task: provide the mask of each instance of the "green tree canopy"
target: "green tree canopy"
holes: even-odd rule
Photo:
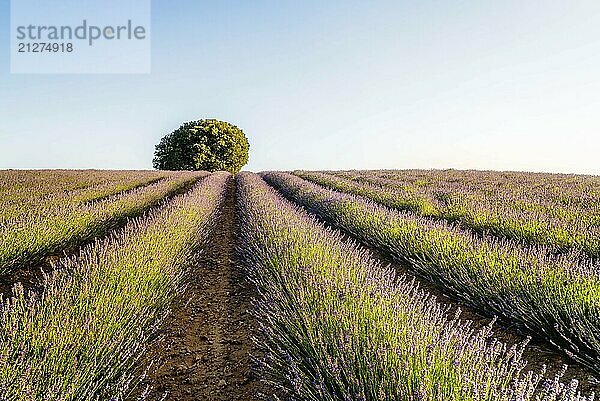
[[[163,137],[156,147],[153,163],[154,168],[162,170],[187,170],[228,171],[235,175],[248,162],[249,143],[243,131],[235,125],[214,119],[207,119],[187,122],[171,133]]]

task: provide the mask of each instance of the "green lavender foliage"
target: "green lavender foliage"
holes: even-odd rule
[[[600,373],[600,279],[595,266],[573,254],[554,256],[544,248],[523,246],[491,237],[480,237],[452,225],[387,208],[363,198],[330,190],[287,173],[265,173],[264,178],[291,199],[305,206],[333,224],[346,230],[361,240],[378,248],[400,260],[408,260],[413,272],[444,288],[450,293],[489,315],[497,315],[530,331],[535,335],[549,340],[555,347],[594,370]]]
[[[409,170],[405,171],[355,171],[323,172],[295,171],[296,175],[329,188],[365,197],[388,207],[414,212],[420,215],[457,223],[480,234],[489,234],[534,245],[544,245],[553,253],[574,251],[580,251],[594,258],[600,258],[600,178],[592,176],[579,176],[544,174],[459,171],[432,171]]]
[[[165,177],[154,177],[137,180],[120,181],[94,185],[83,189],[64,192],[59,190],[49,193],[44,193],[43,186],[39,188],[43,195],[36,196],[34,186],[30,204],[17,202],[15,208],[3,207],[0,212],[0,275],[6,274],[16,269],[38,263],[47,255],[59,253],[99,236],[105,235],[109,230],[129,218],[137,216],[154,206],[167,197],[183,192],[208,173],[185,172],[183,173],[171,173]]]
[[[120,400],[127,396],[135,384],[140,367],[136,365],[143,354],[149,340],[156,332],[168,311],[170,303],[183,286],[186,269],[198,248],[206,243],[208,233],[222,204],[230,174],[222,172],[214,174],[206,178],[187,194],[179,196],[146,216],[130,221],[124,229],[102,241],[98,241],[84,248],[78,256],[60,260],[60,268],[47,278],[40,294],[25,294],[20,284],[15,286],[13,296],[0,304],[0,400]]]
[[[521,372],[525,363],[521,358],[522,346],[507,349],[505,345],[489,340],[490,328],[479,331],[473,330],[468,322],[446,317],[447,310],[405,278],[395,278],[393,270],[380,265],[356,245],[343,241],[339,233],[327,229],[315,219],[285,200],[255,174],[242,173],[237,176],[238,211],[241,219],[240,250],[246,262],[248,271],[259,292],[255,309],[261,333],[257,342],[265,357],[259,361],[264,380],[275,387],[275,392],[289,400],[336,400],[463,401],[593,400],[577,395],[576,382],[567,385],[544,379],[541,375]]]

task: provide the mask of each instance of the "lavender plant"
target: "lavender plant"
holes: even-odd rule
[[[262,176],[288,197],[301,204],[333,224],[346,230],[361,240],[383,250],[398,259],[411,261],[410,268],[417,274],[443,287],[452,294],[487,314],[500,316],[544,338],[576,360],[600,373],[600,278],[596,267],[574,255],[549,256],[545,250],[533,247],[526,248],[491,237],[479,237],[448,224],[389,209],[363,198],[330,190],[287,173],[267,173]]]
[[[60,197],[69,203],[75,195],[81,197],[83,201],[97,199],[96,195],[112,195],[125,190],[132,189],[137,186],[147,185],[173,175],[173,172],[138,171],[72,170],[5,170],[0,172],[0,220],[4,220],[7,214],[43,209],[45,205]]]
[[[216,173],[207,177],[190,192],[177,197],[146,216],[130,221],[124,229],[106,239],[89,245],[77,256],[61,259],[62,268],[47,277],[41,295],[25,294],[20,284],[14,287],[14,296],[0,303],[0,400],[119,400],[127,396],[136,383],[137,363],[151,337],[156,331],[169,309],[170,302],[183,285],[186,269],[198,248],[206,242],[208,233],[223,200],[227,181],[231,179],[229,173]]]
[[[126,183],[112,182],[109,186],[104,185],[87,187],[84,191],[73,191],[38,197],[34,205],[19,204],[19,212],[8,219],[6,209],[0,212],[5,218],[0,224],[0,276],[20,267],[38,262],[48,254],[57,253],[104,234],[117,224],[127,219],[141,214],[167,197],[182,192],[190,187],[208,173],[178,173],[143,187],[138,180]],[[127,192],[116,191],[118,188]]]
[[[355,244],[343,241],[339,233],[324,228],[322,224],[285,200],[256,175],[242,172],[237,177],[237,196],[241,227],[240,253],[245,257],[248,271],[259,292],[255,309],[261,332],[257,343],[266,355],[260,362],[265,381],[273,385],[276,393],[290,400],[523,400],[594,400],[577,394],[577,383],[561,384],[559,378],[548,380],[540,373],[523,373],[522,346],[507,348],[504,344],[490,340],[490,327],[478,332],[457,317],[446,318],[447,310],[424,293],[411,281],[405,278],[395,279],[392,269],[381,266]],[[268,179],[301,180],[294,176],[269,174]],[[323,202],[334,202],[331,197],[321,196]]]
[[[489,233],[499,237],[520,241],[530,244],[546,246],[551,253],[575,251],[581,251],[594,258],[600,258],[600,181],[593,177],[575,176],[577,185],[573,184],[573,179],[556,175],[514,174],[503,180],[503,173],[485,172],[465,172],[461,175],[455,172],[448,177],[442,172],[376,172],[317,172],[297,171],[296,175],[332,189],[366,197],[388,207],[410,211],[426,217],[432,217],[455,223],[480,233]]]

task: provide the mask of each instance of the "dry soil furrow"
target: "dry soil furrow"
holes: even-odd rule
[[[230,182],[227,199],[208,245],[191,271],[187,289],[174,305],[173,312],[166,320],[163,332],[150,354],[151,359],[160,361],[156,370],[149,373],[146,383],[152,387],[149,399],[184,400],[253,400],[260,384],[253,374],[251,368],[250,354],[252,350],[251,332],[252,328],[252,318],[249,311],[252,293],[251,286],[245,279],[243,271],[234,258],[234,248],[236,224],[233,182]]]

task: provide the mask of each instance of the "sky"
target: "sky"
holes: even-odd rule
[[[151,24],[151,72],[147,74],[10,74],[10,1],[0,0],[0,168],[75,168],[150,169],[155,143],[185,121],[214,117],[242,127],[252,145],[247,170],[425,168],[516,170],[600,174],[600,1],[590,1],[469,1],[310,1],[152,1]]]

